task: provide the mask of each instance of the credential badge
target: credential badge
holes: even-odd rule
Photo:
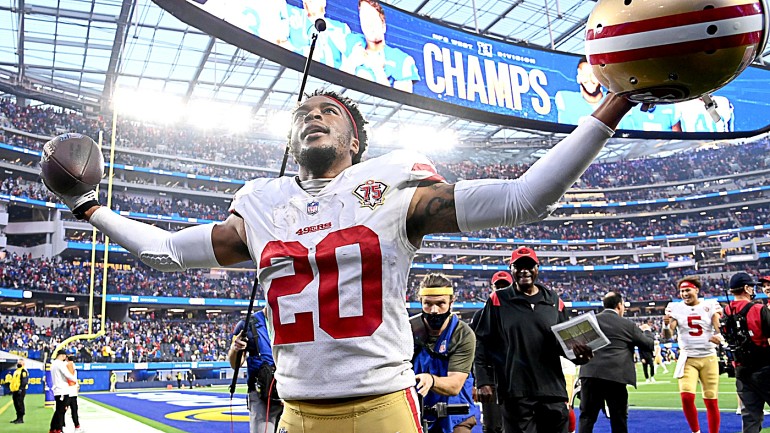
[[[352,192],[359,200],[361,207],[368,207],[374,210],[376,206],[384,204],[384,195],[388,188],[388,186],[382,182],[373,180],[368,180],[363,184],[360,185]]]

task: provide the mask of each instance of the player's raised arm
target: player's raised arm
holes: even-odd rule
[[[513,180],[479,180],[461,181],[454,185],[438,183],[418,188],[412,200],[407,219],[407,230],[411,243],[418,245],[422,236],[432,233],[470,231],[501,226],[513,226],[541,220],[550,214],[554,205],[584,172],[611,136],[621,119],[634,105],[625,98],[610,93],[589,118],[539,160],[520,178]]]
[[[246,245],[242,218],[232,214],[224,224],[207,224],[190,227],[172,233],[157,227],[124,217],[99,204],[95,189],[102,177],[104,163],[96,143],[88,137],[78,134],[63,134],[45,144],[41,160],[41,176],[47,188],[59,197],[70,209],[75,217],[87,221],[149,266],[162,271],[178,271],[190,268],[208,268],[237,263],[251,258]]]

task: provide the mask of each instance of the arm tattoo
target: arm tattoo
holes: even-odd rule
[[[429,190],[425,192],[424,200],[418,204],[407,226],[410,237],[415,236],[421,237],[430,233],[458,232],[455,208],[454,185],[442,183],[435,183],[424,187]]]
[[[453,194],[451,197],[441,196],[437,196],[430,199],[425,209],[423,217],[428,218],[439,216],[442,212],[449,209],[454,210],[455,206],[455,200]]]

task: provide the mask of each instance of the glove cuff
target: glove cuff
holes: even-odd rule
[[[99,206],[101,204],[96,200],[91,200],[84,202],[72,210],[73,215],[78,219],[83,220],[88,220],[85,214],[87,210],[88,210],[95,206]]]
[[[77,219],[86,220],[85,212],[95,206],[99,206],[97,191],[91,190],[79,196],[67,198],[66,203],[70,208],[73,214]]]

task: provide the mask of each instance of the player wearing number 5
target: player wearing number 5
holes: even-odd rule
[[[685,277],[676,284],[683,302],[670,302],[665,309],[664,323],[668,326],[667,333],[677,330],[680,354],[674,376],[678,379],[683,411],[692,432],[700,432],[697,410],[695,404],[695,395],[698,381],[701,383],[703,397],[707,412],[709,432],[719,432],[720,418],[718,404],[719,369],[716,353],[716,345],[722,342],[719,332],[719,320],[722,309],[716,301],[708,301],[697,297],[702,286],[698,277]]]
[[[79,218],[85,219],[147,264],[164,271],[224,266],[253,260],[267,300],[266,315],[275,360],[277,389],[285,404],[278,428],[291,432],[416,433],[421,429],[415,389],[416,379],[410,363],[414,348],[405,301],[409,267],[424,235],[530,223],[549,216],[552,206],[586,169],[632,104],[622,97],[608,97],[586,121],[534,165],[520,179],[445,182],[428,159],[414,152],[398,151],[362,162],[361,157],[367,145],[366,123],[354,102],[331,91],[308,96],[293,112],[289,149],[299,166],[299,176],[251,180],[235,195],[226,222],[186,228],[174,233],[121,216],[98,204],[94,191],[67,192],[56,177],[43,171],[43,178]],[[44,163],[59,154],[56,149],[67,144],[59,138],[45,145]]]

